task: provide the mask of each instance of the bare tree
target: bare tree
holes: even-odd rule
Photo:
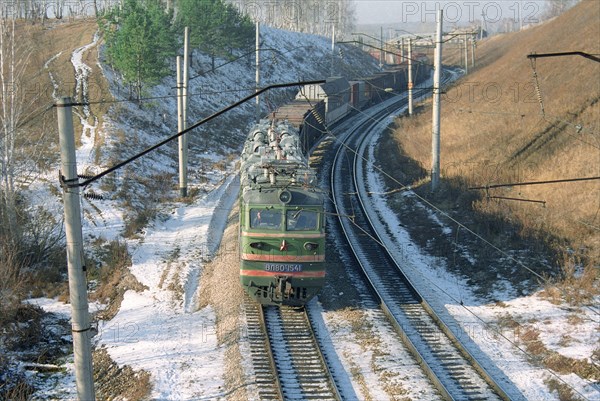
[[[9,229],[16,226],[15,208],[16,204],[14,182],[14,166],[13,161],[15,148],[16,128],[20,113],[16,96],[15,84],[18,73],[16,54],[15,35],[15,18],[0,18],[0,133],[0,153],[0,189],[2,205],[5,211]]]
[[[547,18],[555,17],[563,13],[576,4],[580,0],[546,0],[548,4],[548,7],[546,12]]]
[[[281,1],[265,0],[227,0],[242,12],[247,14],[254,20],[278,28],[289,30],[329,36],[334,26],[338,35],[348,34],[352,31],[355,21],[355,12],[354,3],[350,0],[328,0],[324,1],[318,0]]]
[[[32,164],[40,157],[43,146],[34,139],[33,130],[26,126],[27,121],[39,113],[41,108],[39,102],[41,94],[26,96],[26,80],[24,76],[32,51],[24,42],[18,38],[16,17],[0,17],[0,205],[6,225],[5,230],[17,242],[22,234],[17,223],[18,197],[16,182],[16,178],[22,179],[27,176],[31,176],[35,168]]]

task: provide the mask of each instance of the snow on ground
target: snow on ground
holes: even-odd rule
[[[131,271],[148,289],[142,292],[126,291],[120,310],[112,320],[98,322],[98,333],[93,340],[96,348],[105,347],[112,359],[120,365],[129,365],[135,370],[142,369],[152,374],[152,399],[161,400],[218,399],[223,395],[223,375],[224,357],[215,335],[215,314],[210,306],[197,310],[198,285],[203,260],[207,260],[218,248],[229,211],[237,197],[239,181],[236,175],[229,175],[217,189],[189,205],[172,205],[170,214],[165,218],[154,221],[139,240],[127,241],[133,257]],[[36,396],[42,399],[76,400],[73,358],[63,366],[67,372],[51,375]],[[41,298],[28,301],[50,312],[70,317],[71,305]],[[114,235],[112,227],[107,227],[106,232],[88,224],[84,228],[84,236]],[[91,313],[103,306],[92,303],[90,309]]]
[[[71,355],[60,365],[61,371],[41,375],[33,371],[26,371],[30,378],[36,385],[37,391],[32,395],[30,399],[35,400],[59,400],[63,401],[77,400],[75,377],[75,368],[73,355]],[[70,343],[72,339],[70,332],[60,327],[67,321],[70,330],[71,305],[59,301],[55,299],[43,298],[33,298],[26,300],[27,303],[38,306],[51,315],[47,315],[44,319],[48,321],[43,327],[54,335],[62,335],[62,339]],[[104,307],[98,303],[90,303],[89,308],[92,313]],[[54,368],[57,366],[51,365],[46,365]]]
[[[76,109],[72,109],[78,117],[83,127],[83,131],[81,134],[81,146],[76,150],[79,170],[84,171],[93,161],[92,157],[96,138],[96,133],[98,122],[97,118],[91,114],[89,105],[85,105],[82,109],[83,113],[81,113]],[[76,88],[75,97],[74,102],[89,102],[89,90],[88,77],[91,72],[91,68],[83,62],[83,57],[84,53],[96,46],[100,37],[99,31],[94,34],[92,42],[73,51],[71,59],[75,72]],[[94,123],[89,123],[91,118]]]
[[[44,69],[48,70],[49,77],[53,88],[52,95],[52,99],[55,101],[59,100],[58,99],[57,93],[58,85],[51,71],[49,71],[49,65],[55,60],[62,55],[63,51],[60,51],[60,52],[53,56],[45,62],[44,67]]]
[[[220,398],[223,393],[223,352],[218,346],[215,332],[215,314],[210,306],[198,310],[199,281],[203,262],[208,260],[218,247],[228,213],[237,195],[237,183],[231,163],[223,170],[214,170],[213,163],[222,161],[230,148],[209,148],[190,152],[191,173],[190,184],[206,195],[189,204],[160,205],[159,217],[135,240],[126,240],[132,256],[131,273],[148,289],[141,292],[128,291],[116,316],[112,320],[98,322],[98,334],[93,340],[97,347],[105,347],[111,357],[120,365],[129,365],[135,370],[144,369],[152,374],[152,399],[169,400]],[[173,97],[174,77],[169,77],[151,90],[149,96],[167,96],[164,100],[139,105],[126,102],[111,110],[101,126],[88,106],[73,111],[84,129],[75,135],[81,138],[81,146],[77,149],[78,171],[98,172],[114,164],[113,151],[119,161],[174,133],[176,125],[176,103]],[[326,77],[330,64],[321,62],[330,52],[329,38],[262,27],[261,36],[264,48],[261,79],[263,85]],[[194,51],[190,85],[190,121],[197,121],[254,91],[253,56],[233,63],[220,59],[216,60],[217,70],[210,72],[211,58]],[[109,192],[107,199],[100,201],[82,198],[84,242],[94,238],[109,240],[119,238],[124,227],[123,210]],[[70,56],[76,79],[75,102],[92,101],[88,92],[91,67],[84,63],[85,54],[99,45],[97,32],[90,43],[74,50]],[[172,146],[152,153],[136,162],[134,170],[147,177],[157,173],[177,171]],[[61,200],[52,194],[50,186],[56,186],[55,172],[50,172],[31,186],[31,198],[62,216]],[[66,364],[67,374],[56,380],[51,380],[41,393],[40,398],[70,399],[75,395],[72,365]],[[128,98],[128,90],[122,86],[120,77],[100,60],[99,66],[109,83],[115,99]],[[251,121],[254,111],[253,101],[228,113],[229,121]],[[365,57],[362,61],[352,60],[356,77],[376,71],[375,61]],[[268,94],[262,98],[263,112],[269,111],[276,103],[274,95]],[[223,126],[218,126],[220,136],[226,133],[233,138],[243,138],[243,131],[238,128],[221,133]],[[95,149],[98,134],[104,142],[100,160],[96,160]],[[38,301],[45,310],[55,310],[58,304]],[[95,182],[88,188],[101,195],[106,191]],[[112,174],[116,187],[122,184],[122,172]],[[56,99],[57,82],[48,70]],[[196,135],[211,137],[214,132],[199,130]],[[58,57],[60,53],[46,61],[46,69]],[[68,313],[69,306],[63,305],[64,313]]]
[[[99,323],[99,334],[95,337],[96,347],[105,347],[113,360],[120,365],[129,365],[135,370],[142,369],[151,373],[154,387],[151,398],[163,400],[176,400],[206,398],[218,398],[223,392],[223,353],[217,343],[215,316],[211,306],[198,310],[196,306],[198,285],[202,265],[201,260],[208,257],[219,243],[227,213],[215,213],[216,209],[228,210],[237,195],[237,180],[231,175],[217,190],[190,205],[175,207],[167,219],[155,221],[147,230],[138,244],[133,244],[131,273],[149,289],[139,293],[131,290],[126,293],[119,312],[111,321]]]
[[[153,387],[152,398],[161,400],[214,399],[225,398],[223,376],[224,356],[215,336],[215,314],[210,306],[197,310],[198,281],[202,271],[202,262],[212,255],[219,243],[228,212],[237,194],[237,182],[233,175],[219,171],[205,188],[213,191],[189,205],[174,204],[148,227],[139,239],[127,242],[133,257],[132,274],[149,289],[142,292],[127,291],[118,314],[111,320],[99,323],[99,333],[94,340],[97,347],[104,346],[116,363],[151,372]],[[434,306],[445,310],[449,318],[456,319],[473,340],[519,388],[528,399],[553,399],[543,382],[548,376],[544,370],[532,367],[514,345],[482,325],[480,321],[493,322],[508,313],[540,329],[542,342],[565,355],[580,358],[589,356],[600,340],[597,317],[588,311],[577,311],[583,321],[573,323],[572,312],[533,297],[511,299],[502,305],[482,305],[469,291],[464,281],[447,273],[440,261],[421,252],[385,205],[382,181],[373,170],[369,181],[377,209],[389,219],[388,227],[393,233],[394,249],[413,268],[409,273],[417,284],[437,287],[436,296],[431,302]],[[265,47],[285,49],[286,57],[274,53],[265,57],[264,82],[287,82],[315,76],[311,66],[328,57],[329,39],[264,28]],[[220,68],[220,80],[209,74],[200,74],[200,68],[209,64],[209,58],[195,53],[191,76],[199,75],[192,83],[191,93],[208,92],[192,101],[190,115],[207,116],[207,110],[219,109],[242,97],[243,92],[234,92],[216,97],[213,93],[243,87],[253,88],[252,76],[247,69],[234,64]],[[365,382],[375,396],[385,396],[374,369],[394,370],[394,359],[380,360],[375,366],[342,323],[327,313],[322,313],[332,345],[343,369],[357,369],[367,375]],[[122,211],[112,202],[104,201],[98,205],[84,199],[84,236],[114,239],[123,228]],[[139,121],[147,121],[149,111],[127,106],[125,121],[106,118],[101,130],[108,133],[122,132],[135,133],[139,143],[155,143],[158,136],[138,127]],[[164,116],[175,116],[175,99],[167,99],[149,113],[158,132],[171,133],[174,121],[165,121]],[[84,110],[81,120],[84,126],[83,147],[78,150],[78,160],[87,165],[92,162],[92,147],[98,126],[86,123],[89,116]],[[87,66],[83,62],[83,52],[96,45],[96,36],[92,43],[75,51],[71,59],[78,76],[78,88],[85,88]],[[68,374],[52,389],[44,390],[49,397],[60,387],[63,400],[75,396],[71,365],[67,363]],[[572,375],[563,378],[591,399],[600,399],[600,391]],[[173,167],[171,158],[163,153],[153,156],[147,165],[154,170],[167,170]],[[395,337],[380,326],[377,336],[388,339],[380,346],[393,354]],[[172,94],[173,80],[168,79],[152,91],[155,96]],[[36,300],[44,309],[58,312],[56,303]],[[251,112],[252,104],[232,114],[244,119]],[[352,383],[351,398],[360,398],[363,389]],[[200,156],[212,162],[223,158],[210,152]],[[109,68],[103,70],[111,83],[119,80]],[[518,333],[503,332],[510,341],[519,341]],[[411,388],[418,400],[420,384]],[[361,66],[356,76],[369,75]],[[569,338],[559,337],[561,332],[569,332]],[[367,316],[370,321],[377,322],[377,317]],[[430,394],[421,394],[425,400]]]
[[[494,371],[497,366],[528,400],[549,400],[558,399],[557,393],[549,393],[545,380],[558,377],[566,382],[576,391],[590,400],[600,400],[600,387],[575,375],[558,375],[541,367],[534,366],[523,352],[524,346],[521,337],[527,327],[540,330],[540,338],[547,348],[556,350],[563,355],[576,358],[589,359],[600,343],[600,321],[597,313],[587,308],[571,309],[566,306],[554,305],[536,295],[511,299],[510,289],[500,299],[510,299],[501,303],[484,304],[472,294],[466,281],[446,271],[443,260],[430,256],[411,241],[409,233],[404,229],[395,214],[388,208],[385,197],[385,186],[380,173],[371,166],[366,186],[371,194],[372,203],[379,216],[385,216],[385,222],[380,220],[381,227],[386,227],[379,233],[391,233],[385,241],[406,267],[405,272],[429,302],[450,327],[459,327],[470,351],[477,355],[484,355],[491,360],[483,365],[489,370]],[[502,326],[499,322],[505,316],[510,316],[521,325],[520,330]],[[369,147],[370,159],[374,161],[372,153],[380,135],[373,135]],[[430,214],[435,224],[444,225],[441,221]],[[409,190],[403,196],[417,196]]]

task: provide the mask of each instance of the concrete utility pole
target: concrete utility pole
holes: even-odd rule
[[[178,132],[184,131],[184,110],[183,93],[182,64],[181,56],[176,57],[177,78],[177,82],[176,86],[177,88]],[[185,140],[183,136],[179,136],[178,139],[179,172],[179,189],[181,198],[185,196],[186,188],[186,167],[184,163],[184,158]]]
[[[185,26],[184,35],[184,45],[183,68],[183,79],[179,78],[181,89],[180,96],[181,94],[181,125],[178,124],[179,132],[187,128],[188,93],[189,75],[189,28]],[[179,167],[180,179],[180,197],[187,197],[187,193],[188,179],[187,175],[188,159],[188,135],[186,134],[180,136],[178,141],[179,147],[179,153],[180,163]],[[179,66],[178,68],[178,75],[179,73]]]
[[[77,167],[71,102],[71,97],[64,97],[57,102],[57,111],[61,160],[61,167],[60,176],[63,193],[67,247],[68,275],[70,299],[72,315],[72,332],[77,394],[80,401],[95,401],[90,335],[90,328],[87,293],[86,269],[83,263],[83,243],[80,201],[79,179],[77,175]]]
[[[335,47],[335,26],[336,25],[332,24],[332,31],[331,52],[331,61],[330,72],[330,76],[334,76],[334,67]]]
[[[475,68],[475,50],[476,46],[475,42],[476,38],[476,34],[474,32],[471,37],[471,45],[472,49],[471,54],[471,67]]]
[[[256,23],[255,44],[256,72],[255,70],[256,92],[258,92],[260,87],[260,59],[259,55],[260,49],[260,31],[259,22],[257,19]],[[255,116],[256,122],[260,122],[260,96],[256,96],[256,107]]]
[[[480,40],[483,40],[484,29],[485,31],[487,36],[488,29],[487,24],[487,19],[485,12],[485,8],[483,8],[482,11],[482,24],[480,34]]]
[[[380,27],[380,60],[379,65],[380,69],[383,69],[384,61],[384,51],[383,49],[384,47],[383,42],[384,44],[383,37],[383,27]]]
[[[464,51],[465,49],[464,56],[465,70],[465,74],[468,74],[468,37],[466,33],[464,36]]]
[[[412,61],[413,63],[412,56],[412,39],[409,39],[408,44],[408,111],[409,115],[413,115],[413,86]]]
[[[431,182],[431,188],[432,192],[437,190],[439,185],[440,171],[440,137],[441,89],[440,85],[442,64],[442,42],[443,10],[438,10],[437,17],[437,29],[435,42],[436,44],[434,59],[433,101],[432,132],[432,159]]]
[[[401,39],[401,58],[400,62],[402,63],[404,62],[406,58],[405,57],[405,41],[403,37]]]

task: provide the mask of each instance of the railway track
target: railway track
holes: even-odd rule
[[[305,308],[262,306],[247,298],[244,304],[248,329],[248,336],[256,378],[256,383],[260,400],[325,400],[340,401],[341,397],[320,349]]]
[[[383,245],[366,212],[363,202],[364,161],[353,149],[361,149],[361,144],[372,130],[379,129],[388,113],[389,107],[355,125],[337,151],[332,169],[331,188],[337,213],[340,217],[340,225],[354,254],[390,320],[395,327],[402,340],[446,400],[506,400],[511,399],[460,342],[452,332],[433,311],[402,272],[401,268]]]

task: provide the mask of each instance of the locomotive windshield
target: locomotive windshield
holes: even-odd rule
[[[287,211],[286,218],[286,231],[295,231],[316,230],[318,221],[317,218],[317,212],[308,210],[291,210]]]
[[[281,227],[283,216],[281,210],[273,209],[250,209],[250,227],[253,228],[268,229],[277,230],[281,229]]]

